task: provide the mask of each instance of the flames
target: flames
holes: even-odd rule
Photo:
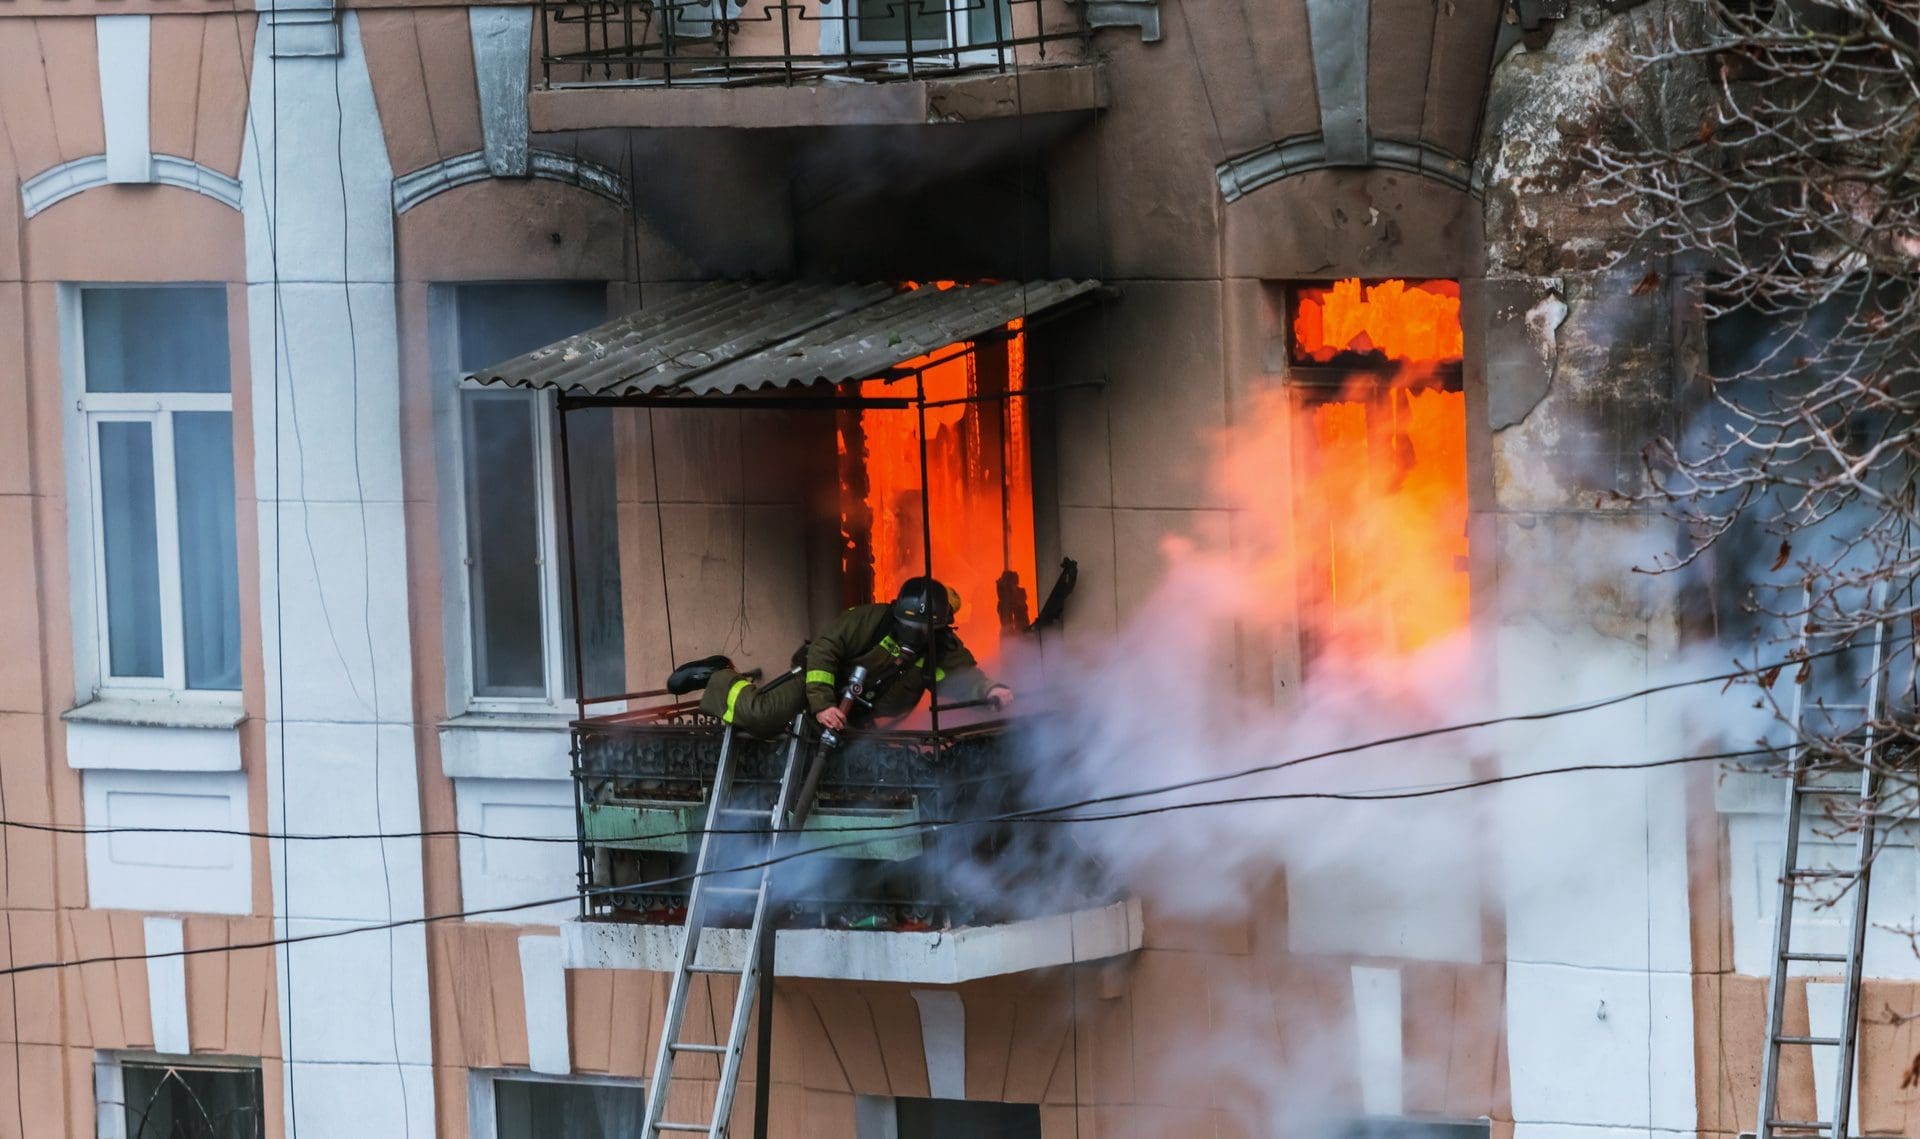
[[[953,347],[901,365],[903,370],[921,369],[928,402],[976,398],[972,401],[925,409],[933,574],[960,595],[956,625],[961,638],[983,662],[995,658],[1004,630],[1022,628],[1036,606],[1032,489],[1024,399],[1001,397],[1024,389],[1025,353],[1020,321],[1012,323],[1007,339],[984,342],[962,355]],[[924,572],[919,412],[910,408],[843,412],[840,423],[842,567],[850,603],[891,598],[904,580]],[[912,397],[915,384],[909,379],[864,381],[860,394],[876,398]]]
[[[1361,356],[1388,362],[1376,374],[1348,376],[1334,399],[1302,399],[1293,412],[1295,468],[1293,515],[1303,563],[1302,615],[1310,652],[1352,658],[1411,652],[1465,628],[1469,618],[1465,396],[1433,383],[1439,367],[1460,362],[1462,347],[1458,285],[1448,281],[1387,281],[1372,285],[1346,279],[1324,288],[1301,289],[1293,326],[1295,361],[1320,364]]]

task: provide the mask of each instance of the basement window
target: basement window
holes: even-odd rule
[[[1294,427],[1294,512],[1299,564],[1304,657],[1309,661],[1333,655],[1366,659],[1383,651],[1411,653],[1466,628],[1469,617],[1465,403],[1461,379],[1462,340],[1458,283],[1450,280],[1346,280],[1325,284],[1297,284],[1289,290],[1287,310],[1288,375]]]
[[[262,1074],[257,1064],[175,1064],[158,1061],[108,1060],[96,1067],[103,1135],[108,1134],[103,1125],[117,1114],[124,1122],[124,1136],[160,1136],[169,1139],[261,1139],[265,1136]]]
[[[491,1103],[481,1105],[483,1112],[490,1108],[493,1125],[488,1129],[484,1118],[477,1120],[472,1134],[490,1139],[638,1139],[647,1104],[642,1086],[638,1083],[580,1079],[562,1080],[532,1079],[516,1074],[485,1079]]]
[[[1012,397],[1026,388],[1024,338],[1016,319],[1005,336],[982,338],[964,355],[948,351],[899,365],[903,371],[925,366],[926,400],[945,404],[925,409],[926,451],[934,576],[959,594],[955,623],[961,639],[984,664],[995,659],[1002,639],[1024,630],[1033,615],[1035,567],[1032,476],[1025,399]],[[891,599],[904,581],[924,573],[925,523],[921,516],[921,459],[917,410],[869,408],[838,413],[843,591],[846,605]],[[876,379],[860,383],[860,395],[878,398],[912,396],[912,378],[901,380]]]
[[[1041,1139],[1040,1108],[1035,1104],[907,1097],[858,1097],[856,1103],[856,1139]]]

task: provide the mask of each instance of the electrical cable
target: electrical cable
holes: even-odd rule
[[[1795,659],[1751,666],[1741,670],[1656,685],[1574,705],[1451,724],[1358,742],[1254,767],[1110,795],[1029,808],[977,820],[981,822],[1012,821],[1220,783],[1390,745],[1510,723],[1538,722],[1599,709],[1678,689],[1763,675],[1775,669],[1868,646],[1839,646]],[[214,827],[78,827],[0,819],[0,827],[59,834],[100,835],[131,833],[191,834],[286,841],[362,841],[455,838],[538,843],[575,843],[576,836],[515,835],[456,828],[393,832],[290,833]],[[763,828],[701,828],[649,833],[650,838],[674,838],[765,833]],[[919,823],[876,824],[861,828],[862,833],[912,828]],[[1725,753],[1729,757],[1767,753],[1776,749],[1760,749],[1753,751]],[[963,820],[936,820],[945,823]]]
[[[372,719],[373,810],[376,830],[384,831],[383,803],[384,791],[378,653],[374,645],[371,606],[373,588],[371,568],[371,540],[361,455],[360,410],[361,384],[351,265],[351,210],[344,149],[345,115],[341,87],[341,69],[346,53],[344,24],[342,57],[334,62],[332,73],[336,119],[335,156],[341,200],[342,285],[349,353],[351,451],[361,540],[362,596],[362,629],[368,657],[370,704]],[[400,1043],[395,973],[397,969],[396,932],[389,928],[387,940],[388,965],[386,972],[390,1036],[396,1076],[400,1086],[400,1109],[403,1139],[411,1139],[410,1102]],[[387,918],[393,920],[393,890],[386,838],[378,840],[382,887]],[[283,750],[282,773],[287,760]],[[322,590],[316,579],[316,593]]]
[[[868,845],[870,838],[861,837],[822,845],[726,867],[710,868],[643,882],[588,888],[581,892],[440,914],[434,914],[246,943],[204,946],[152,954],[113,954],[73,960],[14,965],[0,971],[5,976],[98,964],[139,961],[268,948],[466,918],[516,912],[575,901],[579,898],[648,891],[714,877],[757,870],[837,850]],[[1094,816],[1033,817],[1024,821],[1048,824],[1094,822],[1204,808],[1293,800],[1391,801],[1426,798],[1549,776],[1590,772],[1646,770],[1769,753],[1775,749],[1765,748],[1684,756],[1625,764],[1583,764],[1508,774],[1418,789],[1341,792],[1293,792],[1154,806]],[[998,821],[983,818],[917,824],[925,833]]]

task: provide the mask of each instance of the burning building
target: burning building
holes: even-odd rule
[[[1693,749],[1696,707],[1661,698],[1465,736],[1432,728],[1630,691],[1689,663],[1684,598],[1633,568],[1669,523],[1623,498],[1705,339],[1684,272],[1621,262],[1620,218],[1578,206],[1576,151],[1605,89],[1666,6],[1485,0],[1106,0],[277,4],[23,2],[0,14],[0,524],[5,526],[0,778],[9,1012],[0,1022],[0,1136],[643,1136],[663,1054],[682,1046],[659,1110],[694,1132],[799,1136],[1594,1136],[1739,1133],[1755,1123],[1779,810],[1763,778],[1700,764],[1531,778],[1538,768],[1667,759]],[[933,702],[823,761],[808,815],[763,891],[750,827],[721,827],[716,810],[770,812],[805,766],[783,743],[734,737],[659,688],[676,662],[719,652],[772,678],[837,614],[929,571],[955,590],[959,636],[1017,695],[1012,716]],[[1910,1016],[1920,960],[1877,931],[1856,1083],[1865,1132],[1912,1129]],[[1811,969],[1787,990],[1787,1025],[1817,1036],[1842,1008],[1831,973]],[[1792,1110],[1828,1120],[1833,1073],[1798,1053],[1780,1077]],[[1343,799],[1505,777],[1513,783],[1384,804]],[[698,881],[755,901],[699,914]]]

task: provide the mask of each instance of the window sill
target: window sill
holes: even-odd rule
[[[438,724],[443,772],[450,778],[529,779],[571,779],[570,732],[571,715],[564,713],[469,712]]]
[[[128,698],[100,697],[62,713],[61,719],[71,724],[92,724],[122,726],[214,730],[235,728],[247,718],[244,709],[236,702],[203,702],[147,701]]]
[[[247,718],[244,709],[233,703],[152,702],[107,698],[92,701],[61,714],[66,725],[67,765],[75,769],[217,772],[240,771],[241,763],[238,726]]]

